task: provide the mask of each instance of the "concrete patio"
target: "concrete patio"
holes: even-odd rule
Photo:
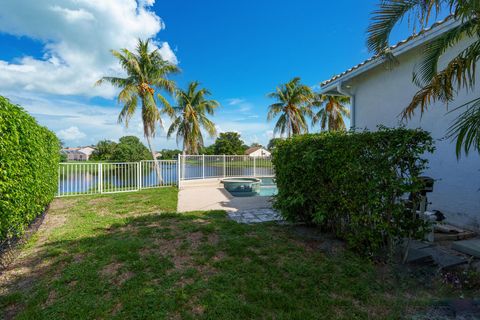
[[[222,184],[218,180],[204,180],[183,182],[178,195],[178,204],[177,211],[180,212],[199,211],[212,210],[222,210],[235,212],[241,210],[260,209],[271,208],[271,197],[262,197],[258,196],[254,197],[234,197],[224,189]]]
[[[217,180],[190,181],[183,183],[179,191],[178,198],[178,203],[177,212],[183,212],[217,210],[226,210],[231,219],[240,223],[255,223],[271,221],[277,221],[282,220],[278,213],[272,209],[271,197],[260,196],[248,197],[233,197],[229,192],[224,189],[222,184]]]

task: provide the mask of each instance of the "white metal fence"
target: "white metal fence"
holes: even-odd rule
[[[89,163],[75,162],[59,164],[58,185],[57,197],[65,196],[138,191],[137,190],[167,186],[179,186],[181,181],[200,179],[206,179],[228,177],[268,177],[274,175],[271,159],[266,157],[233,156],[227,155],[179,155],[177,160],[151,160],[136,162],[99,163]]]
[[[239,155],[179,155],[180,167],[180,180],[208,179],[212,178],[231,177],[273,176],[274,174],[272,162],[270,157],[254,157]]]
[[[177,161],[173,160],[164,160],[156,161],[152,161],[107,163],[83,163],[79,162],[71,163],[60,163],[59,167],[57,196],[86,195],[90,194],[113,193],[137,191],[141,189],[152,188],[166,186],[173,186],[178,184],[177,171]]]

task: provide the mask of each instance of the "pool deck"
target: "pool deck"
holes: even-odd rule
[[[271,197],[260,196],[248,197],[234,197],[224,189],[222,184],[218,180],[208,181],[201,180],[203,181],[190,181],[187,183],[183,183],[179,191],[177,211],[180,212],[201,211],[216,210],[224,210],[230,212],[259,209],[272,209]]]

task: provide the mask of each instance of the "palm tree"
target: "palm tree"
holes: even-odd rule
[[[312,114],[310,106],[313,96],[311,89],[307,86],[300,83],[300,77],[296,77],[287,83],[277,87],[276,92],[270,93],[267,97],[276,99],[278,102],[269,106],[269,111],[267,116],[268,120],[271,120],[277,116],[280,115],[275,126],[274,133],[280,132],[281,135],[287,134],[287,137],[294,135],[308,132],[308,125],[306,120],[306,116],[311,116]]]
[[[414,96],[411,102],[403,111],[403,117],[409,119],[419,107],[421,113],[425,112],[429,104],[436,101],[440,101],[446,104],[454,100],[459,89],[466,89],[477,95],[474,99],[458,108],[459,109],[467,108],[457,119],[449,130],[448,135],[457,139],[457,157],[461,154],[463,148],[466,154],[473,148],[480,152],[480,94],[474,90],[476,64],[480,57],[480,1],[476,0],[381,0],[379,7],[375,12],[368,30],[368,48],[378,54],[392,58],[389,49],[389,38],[394,26],[404,18],[408,19],[414,27],[426,27],[431,19],[445,10],[461,23],[441,35],[428,44],[424,51],[424,57],[413,76],[413,80],[421,89]],[[472,42],[447,62],[445,67],[439,68],[439,60],[449,48],[457,44],[466,37],[472,38]]]
[[[124,105],[118,117],[118,123],[124,122],[127,128],[129,121],[135,113],[139,102],[141,103],[141,115],[143,123],[144,135],[153,158],[155,160],[155,153],[152,147],[151,139],[155,136],[157,125],[162,125],[162,121],[160,116],[160,112],[157,106],[157,100],[166,108],[170,107],[168,101],[160,92],[165,91],[171,94],[174,92],[176,87],[175,82],[167,78],[168,75],[179,72],[178,67],[164,60],[157,49],[153,50],[149,47],[150,40],[143,41],[139,39],[137,45],[136,52],[132,52],[127,49],[121,49],[120,51],[112,50],[112,54],[118,59],[122,67],[126,73],[126,77],[104,77],[97,82],[97,85],[107,82],[121,89],[117,100]]]
[[[185,91],[180,89],[176,91],[177,106],[172,107],[168,112],[173,115],[173,121],[168,130],[167,137],[169,138],[176,132],[177,143],[182,140],[184,154],[197,154],[204,145],[203,141],[202,128],[212,137],[216,135],[216,131],[215,124],[207,118],[207,114],[214,115],[214,109],[220,105],[216,100],[208,100],[205,98],[211,94],[206,88],[199,88],[199,82],[191,82]]]
[[[349,97],[343,96],[334,96],[330,95],[316,94],[312,105],[320,107],[320,110],[313,116],[312,121],[312,125],[316,125],[319,121],[321,125],[321,130],[324,130],[328,128],[328,131],[333,131],[346,130],[346,126],[344,121],[344,117],[350,118],[350,110],[344,105],[349,103],[350,101]]]

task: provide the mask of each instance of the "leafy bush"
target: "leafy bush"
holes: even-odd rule
[[[407,194],[417,192],[422,186],[419,176],[427,165],[427,160],[422,158],[423,153],[434,151],[431,135],[423,130],[393,129],[382,127],[376,132],[333,132],[298,136],[278,143],[274,151],[273,160],[279,192],[274,205],[286,219],[316,224],[326,230],[332,231],[345,240],[350,247],[368,255],[377,254],[391,248],[395,240],[405,237],[418,237],[423,235],[425,224],[421,219],[415,219],[415,214],[407,208],[408,203],[400,199]]]
[[[0,239],[20,234],[27,225],[39,215],[52,200],[56,190],[57,184],[58,165],[60,158],[60,143],[55,134],[40,125],[20,107],[12,104],[5,98],[0,96]]]
[[[110,160],[122,162],[135,162],[143,160],[149,160],[153,159],[152,155],[145,145],[143,145],[138,137],[134,136],[124,136],[119,139],[119,143],[114,147],[113,153]]]

